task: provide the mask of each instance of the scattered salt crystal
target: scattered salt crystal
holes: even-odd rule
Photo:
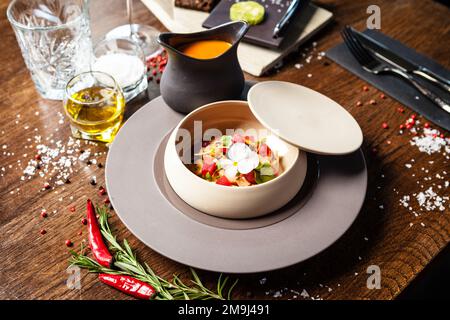
[[[419,151],[424,152],[428,154],[432,154],[436,152],[440,152],[443,147],[445,148],[448,147],[446,139],[440,137],[440,132],[435,129],[424,128],[424,135],[419,137],[413,137],[409,144],[419,147]]]
[[[304,289],[303,289],[300,295],[304,298],[309,298],[310,296],[308,292]]]
[[[409,205],[410,197],[409,195],[405,195],[401,200],[400,198],[400,204],[404,206],[404,207],[408,207]]]
[[[405,167],[409,169],[413,166],[410,164],[405,164]]]
[[[276,291],[273,295],[274,298],[278,298],[283,296],[282,295],[280,291]]]

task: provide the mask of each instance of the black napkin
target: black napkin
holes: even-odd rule
[[[445,129],[450,131],[450,114],[441,109],[421,94],[412,86],[400,78],[396,76],[385,74],[376,76],[364,70],[351,54],[344,43],[341,43],[326,52],[326,56],[351,72],[410,108],[416,112],[422,115],[430,121]],[[374,30],[366,30],[363,32],[383,44],[393,51],[407,59],[429,69],[439,75],[449,79],[450,77],[450,71],[429,58],[418,53],[414,50],[391,38],[381,33]],[[425,86],[448,101],[449,95],[425,81],[419,81]],[[438,45],[446,45],[444,44],[435,44]]]

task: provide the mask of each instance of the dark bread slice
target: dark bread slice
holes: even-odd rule
[[[219,1],[220,0],[175,0],[175,6],[190,9],[202,11],[207,12],[211,12],[212,10]]]

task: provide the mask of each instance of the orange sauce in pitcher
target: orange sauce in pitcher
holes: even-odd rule
[[[181,46],[179,49],[181,52],[190,57],[198,59],[212,59],[217,57],[221,55],[231,48],[232,45],[228,42],[220,40],[200,40],[202,41],[197,41]]]

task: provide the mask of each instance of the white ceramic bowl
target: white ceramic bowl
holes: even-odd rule
[[[193,145],[194,121],[202,121],[203,133],[206,129],[217,128],[224,134],[226,129],[235,129],[240,128],[244,130],[253,129],[259,130],[264,128],[251,112],[246,101],[221,101],[208,104],[195,110],[186,116],[173,131],[166,146],[164,158],[165,173],[172,188],[186,203],[199,210],[208,214],[220,217],[238,219],[258,217],[273,212],[286,204],[298,193],[305,179],[307,167],[306,154],[295,147],[286,143],[287,151],[285,155],[280,158],[283,171],[279,176],[272,180],[261,184],[245,187],[231,187],[214,184],[205,180],[191,172],[181,160],[182,153],[177,145],[181,140],[183,129],[189,130],[192,139],[188,144]]]

